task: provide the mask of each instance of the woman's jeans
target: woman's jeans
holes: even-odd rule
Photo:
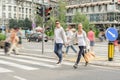
[[[60,63],[62,60],[62,48],[63,44],[61,43],[55,43],[54,47],[54,51],[57,56],[58,56],[59,60]]]
[[[76,49],[72,46],[74,45],[70,45],[66,47],[66,54],[68,53],[70,46],[72,50],[76,53],[77,53]]]
[[[76,66],[79,62],[81,58],[81,54],[84,58],[85,48],[87,47],[83,46],[79,46],[79,51],[76,63],[75,62]]]

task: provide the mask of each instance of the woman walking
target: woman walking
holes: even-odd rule
[[[11,46],[7,54],[8,55],[10,55],[11,52],[14,51],[16,55],[17,53],[18,55],[17,43],[18,45],[19,39],[17,35],[17,28],[14,28],[11,32],[10,36],[10,40]]]
[[[78,31],[75,35],[78,41],[79,52],[77,58],[77,59],[73,67],[76,69],[77,68],[81,58],[81,55],[84,57],[85,50],[88,45],[88,39],[86,35],[86,33],[82,28],[82,24],[80,22],[78,25]],[[86,60],[85,65],[86,67],[88,63],[88,62]]]

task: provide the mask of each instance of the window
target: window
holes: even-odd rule
[[[19,6],[19,12],[21,12],[21,8]]]
[[[24,19],[24,14],[22,14],[22,19]]]
[[[6,6],[4,4],[3,6],[3,11],[5,11],[6,10]]]
[[[9,12],[8,17],[11,18],[11,13],[10,14]]]
[[[100,4],[99,6],[99,11],[101,11],[102,10],[102,6]]]
[[[16,19],[16,14],[14,14],[14,18]]]
[[[16,6],[14,6],[14,12],[16,12]]]
[[[29,14],[31,14],[31,9],[29,9]]]
[[[24,13],[24,8],[22,8],[22,13]]]
[[[92,12],[94,12],[94,6],[92,6],[91,9]]]
[[[107,5],[105,5],[105,11],[107,11]]]
[[[28,13],[28,8],[26,8],[26,13]]]
[[[6,18],[6,13],[3,13],[3,17]]]
[[[8,11],[11,11],[11,8],[13,7],[9,6],[8,7]]]
[[[89,7],[87,5],[86,10],[86,12],[89,12]]]

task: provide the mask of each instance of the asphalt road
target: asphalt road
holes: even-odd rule
[[[9,56],[5,56],[2,49],[0,49],[0,80],[120,80],[120,75],[119,77],[120,72],[120,68],[109,67],[101,66],[97,66],[89,64],[86,68],[84,65],[84,63],[80,63],[80,64],[77,70],[72,67],[74,63],[72,62],[67,61],[63,61],[62,65],[59,65],[59,66],[55,64],[57,61],[57,59],[50,58],[43,56],[46,55],[48,53],[53,55],[51,56],[55,56],[53,52],[53,45],[51,42],[45,43],[45,52],[43,55],[41,52],[41,43],[33,42],[29,42],[31,43],[26,42],[26,40],[24,40],[23,47],[25,48],[21,49],[20,50],[20,55],[16,55],[12,54]],[[71,51],[70,51],[70,55],[76,55]]]

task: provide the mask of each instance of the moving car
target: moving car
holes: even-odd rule
[[[29,36],[28,37],[28,41],[30,42],[31,41],[35,41],[39,42],[43,40],[42,39],[44,38],[45,43],[46,42],[48,41],[48,37],[45,33],[44,36],[43,38],[43,33],[42,35],[42,33],[34,33]]]

